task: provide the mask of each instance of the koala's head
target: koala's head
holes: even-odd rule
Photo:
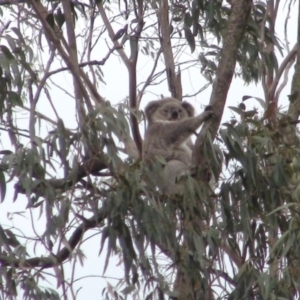
[[[149,102],[145,109],[146,118],[149,123],[159,121],[178,121],[189,118],[194,116],[194,108],[190,104],[186,102],[182,102],[174,98],[165,98],[163,99]]]

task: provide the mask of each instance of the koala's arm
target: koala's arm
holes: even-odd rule
[[[167,122],[163,123],[163,126],[161,126],[162,134],[165,138],[165,142],[168,144],[180,144],[185,141],[201,126],[203,122],[210,119],[214,114],[212,111],[205,111],[199,115],[195,117],[190,118],[175,122]]]

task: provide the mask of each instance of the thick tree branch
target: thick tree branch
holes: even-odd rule
[[[293,120],[297,120],[299,118],[300,112],[300,0],[298,3],[298,19],[297,40],[297,54],[296,58],[295,71],[292,82],[290,101],[291,101],[288,111],[289,116],[291,116]]]
[[[204,148],[208,132],[211,136],[211,139],[214,140],[220,125],[221,120],[225,106],[228,92],[231,83],[235,68],[238,50],[240,45],[251,9],[252,4],[252,0],[231,0],[231,13],[229,18],[226,32],[224,36],[221,58],[218,66],[209,105],[210,104],[212,107],[216,117],[208,123],[204,124],[196,140],[192,155],[192,164],[197,168],[197,178],[207,183],[210,179],[208,165],[209,162],[204,159]],[[196,295],[198,288],[191,285],[188,274],[187,279],[178,277],[177,285],[179,288],[181,295],[180,299],[187,299],[186,290],[192,290]],[[207,294],[207,299],[211,299],[211,294]],[[189,295],[188,295],[189,299],[193,298]]]
[[[133,35],[129,36],[131,52],[130,58],[128,58],[118,41],[114,39],[115,34],[105,12],[102,4],[98,3],[98,8],[103,21],[106,27],[110,37],[118,51],[124,63],[127,68],[129,77],[129,105],[131,110],[130,113],[130,120],[133,139],[139,154],[141,157],[142,149],[142,139],[139,131],[138,120],[136,114],[138,108],[137,101],[137,89],[136,68],[138,56],[138,45],[140,36],[143,29],[144,23],[143,16],[144,12],[142,2],[138,0],[138,22]]]
[[[182,95],[181,80],[180,75],[176,77],[174,59],[172,50],[172,46],[170,36],[169,12],[169,7],[168,0],[160,0],[160,7],[156,14],[158,18],[161,31],[161,39],[160,37],[161,47],[163,52],[169,89],[171,93],[172,97],[177,98],[175,99],[182,100]]]
[[[71,10],[70,1],[64,0],[66,1],[62,1],[63,11],[64,9],[64,15],[66,23],[69,56],[74,65],[75,72],[79,76],[73,76],[73,83],[75,94],[76,108],[79,119],[79,122],[81,129],[85,124],[84,120],[86,117],[83,100],[83,94],[77,83],[77,77],[81,78],[80,77],[78,62],[76,37],[74,30],[73,22],[73,18]],[[90,101],[89,100],[86,105],[90,113],[93,109]]]
[[[60,190],[60,192],[64,192],[70,189],[74,184],[78,182],[83,178],[94,173],[96,173],[107,168],[107,166],[104,161],[104,160],[98,157],[93,157],[83,162],[83,164],[79,166],[77,170],[73,170],[68,177],[60,179],[51,179],[42,181],[38,184],[33,184],[34,188],[31,192],[39,195],[40,196],[44,196],[46,192],[46,185],[50,185],[53,189]],[[15,196],[19,193],[26,194],[26,189],[18,183],[15,186],[15,191],[16,195]]]
[[[226,34],[224,36],[223,46],[220,61],[218,66],[209,104],[213,107],[214,112],[216,116],[213,121],[211,121],[209,129],[212,139],[214,139],[217,133],[220,124],[224,109],[229,88],[231,83],[235,68],[238,49],[243,36],[252,4],[252,0],[231,0],[231,13],[228,22]],[[207,129],[204,125],[196,141],[192,158],[194,166],[204,167],[205,163],[203,157],[203,143],[205,140],[205,136]]]
[[[130,62],[128,66],[129,80],[129,102],[131,111],[130,116],[132,135],[139,153],[141,156],[142,150],[142,139],[139,131],[138,122],[136,114],[138,108],[137,103],[137,85],[136,70],[138,55],[139,48],[138,47],[139,39],[144,25],[143,16],[143,8],[140,1],[138,1],[138,9],[139,21],[136,28],[134,35],[130,37],[131,54],[130,58]]]
[[[83,141],[84,151],[87,156],[91,156],[89,149],[89,140],[87,139],[88,133],[86,127],[86,107],[89,112],[93,112],[93,107],[90,99],[85,97],[86,91],[81,89],[77,82],[77,78],[80,78],[80,73],[81,69],[79,68],[77,50],[77,46],[75,33],[74,29],[73,14],[72,15],[70,0],[63,0],[62,3],[65,18],[67,33],[68,48],[67,48],[70,59],[73,62],[75,74],[72,71],[73,85],[75,96],[76,110],[78,117],[80,132],[82,133]],[[65,167],[65,176],[67,176],[67,170]],[[85,101],[82,100],[85,99]]]
[[[48,23],[46,19],[48,14],[46,8],[42,5],[40,1],[36,1],[30,0],[31,5],[42,25],[45,33],[49,40],[51,41],[58,51],[66,64],[70,69],[78,84],[87,104],[90,100],[88,95],[81,79],[82,78],[84,82],[87,86],[92,96],[96,103],[101,103],[103,100],[101,96],[98,93],[96,89],[87,76],[81,69],[76,68],[76,66],[65,51],[61,45],[60,42],[55,33]]]

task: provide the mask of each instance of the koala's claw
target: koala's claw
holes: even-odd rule
[[[209,105],[207,106],[206,106],[204,111],[206,115],[205,116],[205,121],[209,120],[210,119],[215,116],[215,113],[213,111],[213,106]]]
[[[205,111],[204,121],[205,120],[206,121],[214,117],[215,115],[216,114],[212,111]]]
[[[205,111],[213,111],[213,107],[211,105],[207,105],[204,110]]]

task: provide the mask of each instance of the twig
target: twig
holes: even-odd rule
[[[275,92],[282,75],[286,68],[289,63],[294,61],[295,58],[297,53],[297,43],[288,54],[283,61],[280,66],[274,79],[270,88],[269,89],[268,94],[268,98],[271,102],[273,100]]]
[[[151,83],[152,77],[156,69],[160,55],[162,52],[162,48],[160,48],[157,53],[156,57],[154,61],[153,67],[143,86],[139,92],[137,103],[138,108],[140,105],[141,100],[146,88],[147,88],[150,83]]]
[[[0,256],[0,262],[2,266],[13,266],[17,268],[30,268],[39,267],[43,269],[51,268],[60,264],[68,258],[71,253],[75,248],[82,238],[84,233],[88,230],[96,227],[108,216],[108,211],[105,205],[97,212],[97,214],[89,219],[84,220],[75,230],[67,242],[68,246],[61,249],[54,257],[51,255],[47,257],[39,257],[31,258],[21,262],[18,259],[14,260],[10,257],[7,257],[3,255]]]
[[[113,30],[110,22],[108,19],[103,6],[100,2],[97,2],[97,6],[102,19],[105,26],[108,32],[110,38],[113,42],[115,47],[115,49],[117,49],[123,61],[127,68],[130,63],[129,59],[124,51],[122,46],[121,45],[118,41],[118,40],[113,41],[115,34]]]
[[[283,81],[277,89],[276,92],[275,96],[275,100],[278,104],[278,100],[281,93],[283,89],[287,84],[288,83],[288,79],[289,71],[292,66],[294,62],[294,60],[291,60],[287,65],[284,72],[284,79]]]

